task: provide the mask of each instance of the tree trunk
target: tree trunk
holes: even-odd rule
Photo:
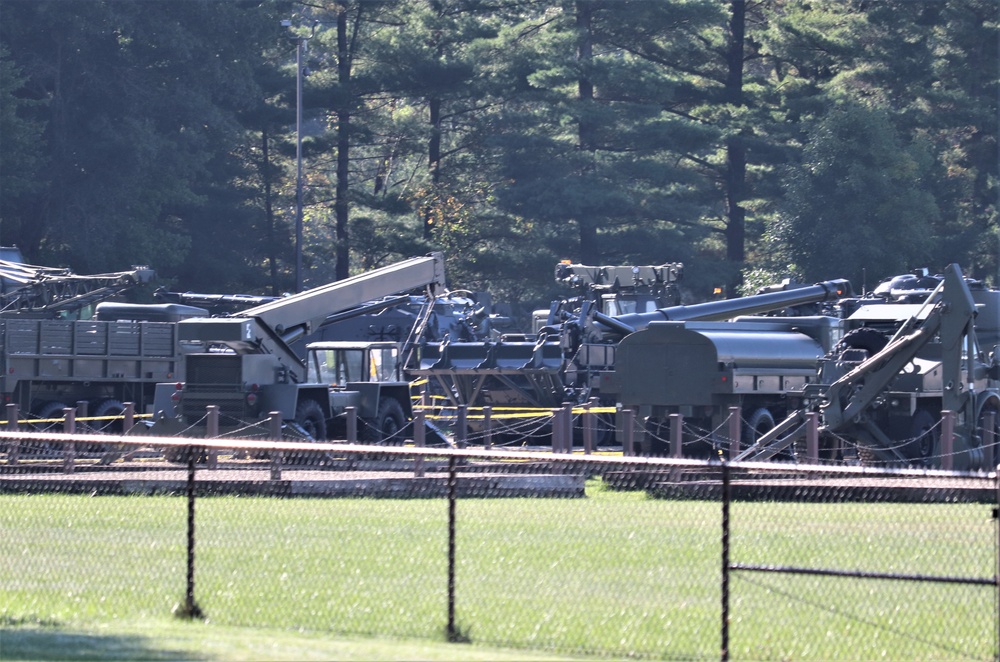
[[[335,207],[336,239],[336,255],[335,276],[338,281],[350,276],[349,206],[348,201],[349,181],[349,136],[351,115],[349,101],[344,101],[343,106],[337,109],[337,151]],[[345,8],[341,7],[337,15],[338,71],[338,79],[341,86],[349,88],[351,72],[351,64],[347,46],[347,13]]]
[[[585,167],[581,174],[585,176],[593,172],[594,138],[594,128],[591,121],[586,116],[587,106],[594,103],[594,87],[587,75],[586,70],[590,65],[593,55],[592,32],[592,7],[589,0],[576,0],[576,24],[578,32],[577,58],[581,72],[578,79],[578,98],[581,110],[581,114],[578,120],[578,148],[591,157],[591,163]],[[577,219],[579,230],[579,259],[586,264],[600,264],[600,251],[598,245],[596,223],[592,217],[582,216]]]
[[[725,180],[727,205],[727,223],[726,228],[727,260],[736,265],[740,265],[745,260],[745,221],[746,213],[742,205],[745,195],[747,162],[744,138],[738,134],[728,139],[727,146],[727,164]],[[743,81],[746,0],[731,0],[731,17],[729,41],[727,52],[726,102],[734,106],[744,106]],[[738,285],[738,281],[730,285]]]

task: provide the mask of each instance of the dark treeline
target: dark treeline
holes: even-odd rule
[[[560,259],[596,264],[684,262],[688,297],[699,300],[719,285],[731,292],[790,275],[809,281],[846,276],[859,288],[891,274],[958,261],[968,273],[995,283],[998,269],[998,4],[996,0],[408,0],[404,1],[334,0],[0,0],[0,243],[18,245],[32,262],[94,273],[147,263],[176,288],[199,291],[280,293],[295,287],[296,133],[296,47],[303,44],[303,275],[307,288],[432,249],[446,250],[453,287],[490,290],[496,299],[532,306],[551,295],[553,265]]]

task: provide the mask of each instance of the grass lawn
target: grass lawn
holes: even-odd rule
[[[177,497],[93,497],[61,495],[0,495],[0,659],[558,659],[549,654],[716,660],[720,652],[721,574],[720,505],[714,502],[650,500],[641,493],[612,493],[591,482],[586,499],[468,499],[457,502],[455,620],[459,631],[472,645],[443,643],[447,613],[447,502],[427,499],[285,499],[218,497],[200,498],[196,505],[195,599],[207,620],[188,624],[171,618],[170,610],[185,599],[187,501]],[[736,572],[731,580],[730,652],[733,659],[989,659],[996,653],[995,592],[990,587]],[[754,502],[733,504],[731,554],[734,562],[934,575],[993,577],[996,565],[996,529],[987,504],[802,504]]]

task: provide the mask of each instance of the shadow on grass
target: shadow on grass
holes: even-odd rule
[[[47,627],[43,628],[28,628],[0,629],[0,658],[5,662],[17,660],[57,661],[100,660],[206,660],[210,658],[201,657],[189,650],[155,648],[155,641],[142,636],[128,635],[81,633]]]

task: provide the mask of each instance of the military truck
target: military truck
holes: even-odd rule
[[[207,405],[219,406],[221,428],[249,425],[265,418],[273,411],[279,411],[288,425],[315,439],[324,439],[348,406],[355,406],[371,440],[391,438],[411,415],[409,387],[399,373],[404,344],[372,342],[345,343],[325,342],[308,345],[305,361],[291,348],[294,342],[315,332],[336,312],[354,310],[366,302],[417,289],[425,289],[428,301],[434,301],[436,291],[445,289],[444,258],[442,253],[432,253],[244,310],[227,317],[186,319],[177,324],[178,340],[184,350],[184,383],[160,385],[155,406],[161,431],[170,431],[170,420],[186,427],[204,421]]]
[[[578,314],[557,325],[544,327],[535,339],[502,337],[497,341],[482,343],[444,343],[426,346],[419,368],[413,373],[427,378],[452,405],[537,408],[550,409],[568,403],[581,404],[595,397],[600,404],[613,404],[623,387],[609,381],[620,362],[619,351],[626,340],[657,321],[688,320],[716,321],[814,302],[835,300],[849,293],[850,284],[842,279],[737,299],[660,308],[650,312],[636,312],[611,316],[596,310],[591,302],[583,302]],[[598,431],[602,441],[607,441],[615,427],[613,420],[605,418]],[[824,352],[815,349],[814,360]]]
[[[175,306],[158,309],[156,322],[131,316],[112,320],[100,317],[100,311],[130,304],[115,304],[106,300],[151,281],[155,274],[145,266],[117,273],[78,275],[66,269],[37,266],[9,260],[0,260],[0,305],[0,401],[17,404],[20,413],[30,418],[47,419],[63,417],[63,409],[86,402],[89,416],[118,416],[124,409],[123,402],[133,402],[140,411],[152,404],[156,383],[181,378],[181,364],[173,322],[186,315],[203,314],[203,309]],[[91,309],[98,311],[93,319],[76,319]],[[6,248],[3,255],[17,258],[20,253]]]
[[[966,280],[957,265],[950,265],[943,276],[924,281],[918,289],[937,286],[919,296],[914,288],[907,288],[905,296],[887,296],[858,307],[845,321],[845,338],[817,364],[817,381],[802,391],[802,405],[740,455],[740,459],[768,459],[800,442],[805,434],[804,419],[810,411],[820,414],[818,434],[825,447],[844,438],[856,446],[861,462],[871,464],[913,464],[938,468],[944,464],[963,471],[995,467],[996,445],[1000,435],[1000,292]],[[954,412],[954,445],[949,456],[942,453],[942,413]]]

